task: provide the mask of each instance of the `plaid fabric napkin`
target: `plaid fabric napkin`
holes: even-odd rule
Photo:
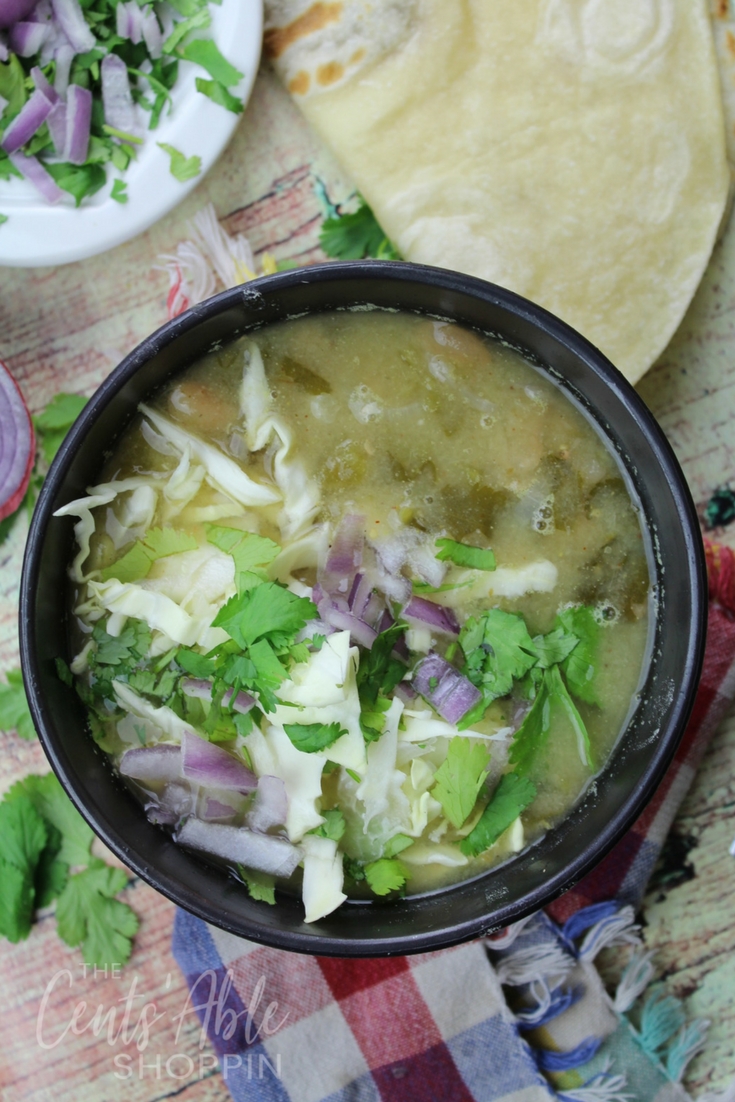
[[[587,877],[548,908],[491,939],[412,957],[357,960],[308,957],[263,947],[223,932],[180,910],[176,914],[173,949],[235,1102],[548,1102],[685,1102],[689,1097],[679,1083],[689,1060],[703,1046],[706,1023],[689,1022],[679,1001],[652,986],[645,995],[654,973],[649,954],[643,952],[634,917],[662,844],[710,738],[735,694],[735,556],[728,548],[706,543],[710,588],[709,632],[703,673],[693,715],[676,757],[649,806],[614,850]],[[604,947],[623,946],[615,956],[625,964],[613,994],[608,993],[593,962]]]

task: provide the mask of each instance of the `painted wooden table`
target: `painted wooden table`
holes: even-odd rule
[[[0,270],[0,354],[17,378],[33,411],[40,410],[59,389],[89,394],[131,348],[166,319],[167,275],[154,265],[187,237],[187,220],[211,200],[227,231],[247,234],[257,255],[265,251],[306,263],[319,259],[320,182],[333,200],[343,201],[353,189],[330,154],[319,144],[268,70],[263,70],[233,142],[209,175],[178,209],[141,237],[100,257],[56,269]],[[174,905],[134,878],[123,895],[142,919],[132,958],[121,974],[95,974],[83,968],[80,952],[67,948],[56,936],[53,914],[43,915],[27,941],[15,946],[0,941],[0,1098],[5,1102],[147,1102],[173,1096],[189,1102],[224,1102],[230,1097],[187,998],[185,986],[169,949]],[[707,1047],[691,1066],[686,1084],[695,1092],[724,1087],[735,1075],[735,860],[727,852],[735,830],[735,714],[715,738],[681,812],[644,906],[645,936],[673,993],[687,996],[690,1012],[713,1021]],[[642,382],[639,390],[665,428],[684,467],[697,503],[703,508],[714,488],[735,474],[735,232],[720,244],[692,309],[662,361]],[[21,524],[0,551],[0,670],[17,666],[17,594],[24,533]],[[0,792],[25,773],[47,769],[40,747],[6,734],[0,757]],[[735,529],[714,534],[735,544]]]

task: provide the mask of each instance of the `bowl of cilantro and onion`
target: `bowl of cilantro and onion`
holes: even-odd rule
[[[58,454],[42,489],[28,542],[21,594],[21,655],[32,714],[46,753],[69,796],[102,839],[138,874],[181,906],[228,931],[277,947],[326,955],[373,956],[437,949],[505,926],[551,901],[597,863],[639,815],[672,758],[692,706],[703,650],[706,587],[695,512],[678,465],[658,426],[623,377],[584,338],[537,306],[480,280],[415,265],[357,261],[264,276],[246,297],[234,288],[169,322],[128,356],[89,402]],[[241,441],[229,440],[228,466],[257,474],[258,442],[272,478],[275,463],[285,481],[289,524],[300,515],[310,536],[296,535],[289,562],[313,534],[315,503],[308,479],[289,471],[286,453],[263,443],[277,421],[255,376],[264,325],[295,317],[317,319],[326,311],[368,313],[366,306],[459,324],[511,345],[585,415],[617,466],[647,545],[648,639],[645,662],[621,731],[602,769],[590,740],[605,676],[598,643],[604,619],[619,617],[621,606],[566,601],[539,631],[501,599],[468,617],[457,595],[493,576],[497,594],[512,576],[506,552],[450,531],[401,530],[402,564],[386,582],[386,562],[397,546],[365,528],[365,518],[337,506],[315,578],[274,571],[284,553],[275,541],[230,526],[224,502],[210,503],[200,539],[155,527],[107,566],[68,583],[96,525],[84,502],[128,426],[147,416],[146,436],[181,479],[185,456],[203,461],[193,430],[161,414],[160,398],[193,363],[246,341]],[[349,857],[345,843],[355,818],[342,797],[368,784],[371,765],[383,752],[395,711],[412,784],[426,772],[426,795],[445,831],[437,849],[457,854],[465,879],[410,881],[418,851],[431,849],[410,828],[397,832],[373,856]],[[155,647],[155,625],[135,618],[125,600],[164,585],[165,564],[179,555],[229,562],[233,577],[199,646]],[[532,766],[558,714],[588,780],[569,811],[524,842],[516,837],[541,788]],[[327,723],[308,695],[332,670],[337,698],[352,678],[356,720]],[[315,374],[285,356],[287,383],[309,386],[313,411],[331,401]],[[325,886],[313,887],[320,868],[333,881],[338,861],[341,906],[317,908]],[[367,384],[355,391],[352,413],[368,422],[378,406]],[[553,506],[562,524],[562,493],[541,500],[533,522],[543,531]],[[81,652],[76,607],[91,607],[99,600]],[[303,786],[318,766],[322,796],[306,799]],[[613,486],[609,477],[587,508],[586,525]],[[548,587],[548,566],[532,564],[539,593]],[[221,492],[227,465],[219,456],[213,483]],[[170,734],[150,736],[166,711]],[[144,809],[136,785],[156,790]],[[603,554],[590,567],[599,583],[606,560]],[[229,493],[236,499],[242,476],[233,470]],[[432,739],[451,730],[438,757]],[[270,872],[283,859],[274,897]],[[507,843],[497,859],[484,861],[502,839]],[[131,743],[119,744],[117,732],[131,730]],[[207,419],[206,402],[190,414]]]

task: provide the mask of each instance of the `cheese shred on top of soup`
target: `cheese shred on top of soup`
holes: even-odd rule
[[[567,814],[609,756],[630,712],[646,661],[650,583],[640,519],[615,459],[583,414],[548,378],[502,344],[453,324],[375,310],[325,314],[279,323],[206,356],[145,404],[88,496],[58,511],[76,517],[78,552],[72,564],[75,658],[60,674],[75,685],[88,710],[91,733],[142,802],[148,818],[172,832],[176,841],[227,867],[256,899],[274,903],[274,887],[302,893],[307,923],[331,913],[350,895],[366,898],[427,890],[479,872],[525,848]]]

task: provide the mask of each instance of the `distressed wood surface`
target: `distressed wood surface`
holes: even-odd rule
[[[229,148],[198,188],[172,213],[145,234],[100,257],[56,269],[0,270],[0,356],[15,374],[33,411],[40,410],[58,389],[90,394],[122,356],[166,319],[167,278],[154,264],[186,237],[187,219],[210,200],[228,231],[247,233],[255,250],[306,262],[320,258],[317,241],[322,212],[313,185],[320,179],[333,199],[346,199],[352,188],[329,153],[319,144],[268,70],[260,72],[250,104]],[[185,1016],[177,1035],[178,1018],[186,1009],[186,988],[169,949],[174,906],[135,878],[123,894],[142,920],[131,961],[120,975],[82,975],[81,954],[59,942],[52,914],[43,916],[26,942],[13,946],[0,940],[1,1007],[0,1096],[4,1102],[148,1102],[174,1096],[188,1102],[223,1102],[231,1097],[191,1014]],[[735,715],[718,732],[676,823],[668,849],[656,875],[644,907],[645,935],[673,992],[687,996],[690,1012],[713,1020],[707,1047],[691,1067],[686,1084],[695,1092],[724,1087],[735,1075],[735,919],[732,905],[735,865],[727,850],[735,830]],[[700,509],[716,486],[735,478],[735,343],[735,233],[720,244],[694,305],[660,364],[643,380],[639,390],[662,423],[679,456]],[[21,524],[0,552],[0,670],[17,666],[17,594],[24,532]],[[27,772],[47,769],[40,746],[5,735],[0,758],[0,792]],[[139,1015],[154,1002],[157,1018],[141,1053]],[[119,1032],[126,998],[133,999],[127,1034]],[[79,1001],[87,1002],[74,1030],[68,1027]],[[39,1009],[50,984],[47,1008],[39,1026]]]

